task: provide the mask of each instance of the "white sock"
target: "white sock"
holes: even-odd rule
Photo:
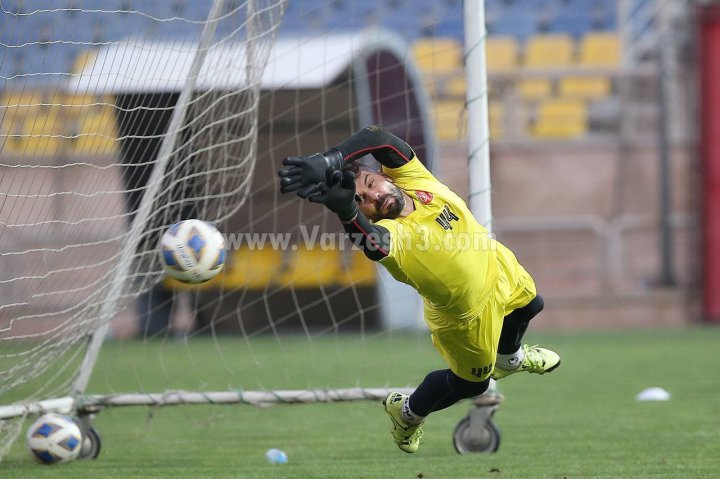
[[[524,353],[521,347],[515,353],[509,354],[502,354],[498,353],[496,360],[496,366],[502,369],[509,370],[517,369],[521,364],[524,358]]]
[[[409,397],[403,401],[402,410],[402,415],[404,422],[410,426],[416,426],[422,424],[425,418],[416,414],[410,409],[409,404]]]

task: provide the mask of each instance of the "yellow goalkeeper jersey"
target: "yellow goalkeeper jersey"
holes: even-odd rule
[[[424,298],[426,305],[438,313],[427,319],[432,331],[449,325],[454,322],[462,322],[478,315],[490,294],[511,295],[524,271],[511,251],[490,236],[487,229],[475,219],[465,202],[437,179],[415,158],[399,168],[382,168],[384,172],[414,200],[415,210],[406,217],[394,219],[383,219],[375,222],[390,232],[390,248],[387,256],[379,261],[394,278],[415,288]]]

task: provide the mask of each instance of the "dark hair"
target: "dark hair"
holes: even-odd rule
[[[343,166],[343,171],[351,171],[357,178],[362,170],[377,173],[377,171],[367,165],[362,163],[359,161],[352,161]]]

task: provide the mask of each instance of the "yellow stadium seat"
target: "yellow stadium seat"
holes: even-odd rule
[[[81,107],[85,108],[91,106],[96,103],[100,101],[97,97],[90,95],[86,95],[78,94],[76,95],[67,95],[64,102],[65,105],[75,107],[74,109],[79,111]]]
[[[283,286],[290,286],[302,288],[316,288],[320,286],[330,286],[338,282],[341,269],[341,261],[337,250],[332,249],[328,250],[317,248],[310,249],[304,248],[300,248],[296,251],[292,252],[288,266],[284,273],[278,279],[278,283]]]
[[[434,75],[451,73],[462,67],[463,60],[463,54],[462,47],[458,41],[448,38],[436,38],[434,39],[421,39],[416,41],[412,47],[413,56],[419,68],[423,71]]]
[[[97,97],[86,95],[73,95],[55,92],[51,94],[37,91],[7,92],[0,97],[0,135],[12,135],[4,144],[3,151],[10,154],[33,155],[46,156],[56,154],[63,148],[73,149],[77,152],[88,154],[113,154],[116,150],[117,126],[112,107],[113,103],[112,97]],[[77,141],[71,142],[66,137],[81,134]]]
[[[117,151],[117,128],[116,119],[113,108],[114,101],[111,96],[68,95],[63,104],[63,113],[68,123],[73,126],[73,134],[78,135],[74,143],[74,150],[75,154],[92,155],[111,155]]]
[[[463,75],[458,77],[453,77],[446,81],[445,86],[445,92],[446,96],[456,98],[465,98],[467,88],[467,84],[466,79]]]
[[[273,248],[257,249],[242,248],[229,255],[228,262],[223,278],[225,287],[239,288],[258,289],[264,289],[268,284],[272,283],[281,270],[283,263],[283,251],[271,249]]]
[[[498,139],[503,136],[505,116],[503,105],[499,102],[491,101],[488,106],[490,139]]]
[[[528,80],[523,80],[518,84],[518,88],[521,98],[528,100],[536,100],[550,97],[552,93],[552,83],[550,80],[542,79],[526,79]]]
[[[552,67],[567,66],[573,64],[575,44],[571,36],[560,34],[555,35],[543,35],[532,37],[527,42],[524,65],[527,67]]]
[[[26,142],[21,138],[14,136],[20,133],[16,127],[10,122],[4,122],[0,128],[0,153],[3,155],[23,155],[27,147]]]
[[[575,45],[571,36],[558,34],[556,35],[542,35],[530,38],[526,46],[524,66],[537,69],[547,69],[571,66],[574,60]],[[549,97],[552,91],[552,81],[544,79],[528,79],[520,82],[519,89],[521,97],[527,100],[535,100]]]
[[[24,91],[22,92],[7,92],[0,96],[0,105],[6,107],[7,111],[17,114],[23,114],[30,113],[39,108],[44,96],[40,91]]]
[[[28,114],[34,113],[39,109],[28,105],[40,103],[40,98],[38,92],[14,92],[11,91],[3,93],[0,97],[0,116],[2,123],[0,126],[0,143],[4,154],[20,155],[25,153],[27,146],[27,141],[23,138],[16,135],[22,135],[25,128],[25,119]]]
[[[107,155],[115,153],[117,149],[117,127],[114,113],[111,108],[102,106],[95,106],[88,108],[82,108],[76,123],[79,135],[75,143],[75,153],[80,154],[94,154]]]
[[[618,35],[613,33],[590,33],[583,38],[580,45],[580,65],[589,68],[597,67],[612,68],[619,66],[620,62],[620,40]],[[603,99],[611,94],[611,80],[606,77],[570,77],[562,80],[560,84],[560,95],[564,97],[591,100]]]
[[[0,151],[7,154],[13,154],[17,153],[16,148],[18,141],[13,135],[17,133],[19,129],[16,119],[16,113],[14,108],[5,108],[4,104],[0,104]]]
[[[620,39],[618,35],[614,33],[589,33],[581,40],[580,49],[580,64],[586,66],[614,67],[620,65]]]
[[[91,110],[95,112],[109,110],[113,110],[114,100],[113,96],[103,96],[83,95],[80,94],[76,95],[66,95],[62,101],[63,112],[66,116],[75,117],[87,116]]]
[[[585,104],[581,101],[564,99],[555,99],[542,102],[539,106],[537,120],[533,132],[535,137],[543,139],[564,139],[578,137],[584,135],[588,129],[587,109]]]
[[[608,97],[611,91],[611,83],[608,78],[594,77],[569,77],[561,79],[559,87],[559,93],[561,97],[590,100],[596,100]]]
[[[81,73],[87,66],[92,65],[95,61],[97,57],[97,50],[86,50],[79,53],[78,54],[75,59],[72,70],[72,73],[77,74]]]
[[[464,117],[465,111],[465,105],[464,100],[455,99],[453,100],[438,100],[433,103],[433,119],[436,130],[437,139],[441,141],[453,141],[465,138],[466,132]]]
[[[519,50],[517,41],[512,37],[488,37],[486,44],[486,60],[488,71],[499,71],[512,69],[518,66],[518,52]]]
[[[29,115],[25,117],[24,123],[22,129],[22,137],[20,142],[21,154],[28,156],[50,156],[56,154],[62,146],[64,140],[59,136],[63,134],[62,127],[62,123],[59,119],[57,113],[51,113],[48,111],[38,111],[37,115]]]
[[[166,278],[163,283],[166,288],[171,289],[202,290],[219,288],[232,289],[242,289],[261,290],[275,282],[283,263],[283,251],[269,249],[256,249],[242,248],[228,255],[225,268],[213,279],[199,284],[187,284],[171,278]]]

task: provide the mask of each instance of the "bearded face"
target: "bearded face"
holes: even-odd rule
[[[394,219],[398,217],[402,211],[405,205],[405,199],[402,190],[396,185],[386,176],[380,173],[361,170],[356,179],[356,198],[360,211],[366,216],[373,221],[377,221],[381,219]]]

